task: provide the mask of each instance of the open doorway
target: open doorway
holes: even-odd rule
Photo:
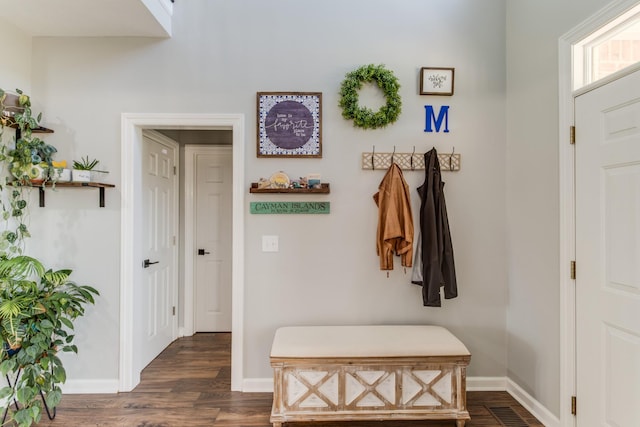
[[[179,336],[190,336],[198,332],[231,332],[232,324],[231,274],[232,270],[232,173],[233,169],[232,154],[233,136],[231,129],[157,129],[142,131],[145,136],[177,145],[179,152],[179,160],[173,174],[180,184],[179,196],[175,198],[179,221],[173,244],[181,252],[176,267],[180,273],[176,291],[176,320],[180,330]],[[154,222],[152,216],[145,225]]]
[[[141,283],[142,267],[142,236],[140,231],[143,223],[141,194],[142,190],[140,165],[142,165],[143,129],[213,130],[231,130],[233,171],[232,176],[232,228],[233,239],[231,252],[232,346],[232,371],[231,386],[232,390],[241,390],[242,385],[243,347],[243,319],[244,211],[244,116],[240,114],[133,114],[124,113],[122,117],[122,204],[121,239],[120,358],[119,391],[130,391],[138,384],[143,367],[139,352],[141,327],[135,323],[136,308],[142,303],[136,284]]]

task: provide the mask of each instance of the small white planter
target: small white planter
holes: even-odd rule
[[[51,178],[56,182],[70,182],[71,180],[71,171],[70,169],[62,168],[53,168],[51,172]]]
[[[108,173],[103,171],[90,171],[91,173],[91,182],[97,182],[101,183],[105,182],[106,176],[107,178]]]
[[[90,182],[91,180],[91,171],[87,170],[78,170],[74,169],[72,172],[72,181],[75,182]]]

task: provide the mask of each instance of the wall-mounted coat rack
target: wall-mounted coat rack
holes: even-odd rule
[[[363,152],[361,162],[362,170],[387,170],[394,161],[403,170],[424,170],[424,154],[415,152],[411,153],[385,152]],[[441,171],[460,171],[461,154],[455,153],[455,149],[453,153],[438,153],[438,157],[440,164]]]

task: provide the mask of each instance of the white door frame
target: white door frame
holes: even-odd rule
[[[576,426],[576,419],[571,413],[570,401],[576,392],[576,326],[575,322],[576,308],[575,281],[570,278],[570,262],[575,259],[575,169],[574,146],[570,144],[570,127],[574,125],[574,98],[579,94],[600,86],[620,77],[620,74],[628,74],[630,70],[623,71],[586,87],[577,92],[573,92],[573,57],[572,46],[638,3],[638,0],[619,0],[613,2],[559,38],[559,154],[560,232],[560,378],[560,425],[564,427]]]
[[[141,161],[142,129],[231,129],[233,148],[233,207],[232,232],[234,236],[232,246],[232,342],[231,390],[241,391],[243,374],[244,238],[244,114],[184,114],[162,113],[123,113],[121,117],[121,261],[120,284],[120,334],[119,391],[131,391],[140,381],[140,375],[142,368],[136,359],[133,316],[135,308],[133,287],[140,283],[140,266],[142,261],[139,257],[141,244],[139,232],[142,220],[140,213],[140,193],[141,185],[139,175],[135,173]]]
[[[194,144],[185,146],[184,155],[185,182],[184,189],[185,211],[184,225],[185,233],[184,240],[185,244],[184,261],[185,268],[184,275],[184,335],[193,335],[195,332],[194,287],[194,246],[196,232],[195,227],[195,198],[196,184],[195,180],[196,168],[196,155],[204,153],[215,153],[228,152],[233,148],[228,146],[216,146],[198,145]],[[236,236],[232,236],[233,242]]]

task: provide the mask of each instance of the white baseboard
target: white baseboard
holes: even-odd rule
[[[559,418],[552,414],[548,409],[535,399],[511,379],[507,378],[507,386],[506,391],[542,423],[545,427],[560,427],[560,422]]]
[[[507,377],[467,377],[466,382],[466,387],[467,391],[506,391],[507,387]]]
[[[248,393],[261,392],[265,392],[272,393],[274,389],[273,378],[245,378],[242,383],[242,392]]]
[[[61,385],[62,394],[103,394],[117,393],[119,390],[119,381],[116,379],[102,379],[100,380],[69,380],[64,384]]]

